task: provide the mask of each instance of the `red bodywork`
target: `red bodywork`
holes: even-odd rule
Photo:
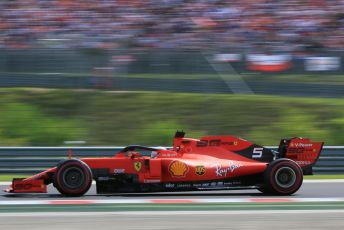
[[[207,136],[200,139],[184,138],[184,133],[178,131],[173,142],[173,148],[169,150],[165,149],[151,148],[139,146],[129,146],[118,153],[114,157],[82,158],[78,159],[89,167],[92,172],[93,180],[96,180],[98,193],[108,193],[116,191],[137,191],[129,188],[147,188],[151,185],[156,185],[157,190],[184,189],[188,190],[205,187],[221,187],[230,188],[234,186],[259,186],[264,183],[263,176],[271,162],[280,158],[288,158],[300,165],[304,172],[311,172],[312,166],[316,163],[323,145],[323,142],[313,142],[308,139],[296,138],[282,140],[278,151],[271,150],[242,139],[231,136]],[[53,183],[58,166],[57,166],[26,179],[14,179],[11,187],[6,192],[18,193],[37,192],[46,192],[46,185]],[[153,152],[155,157],[141,155],[146,151]]]

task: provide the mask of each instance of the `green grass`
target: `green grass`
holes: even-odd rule
[[[160,146],[170,146],[173,135],[177,129],[187,131],[187,136],[196,138],[206,135],[231,135],[238,136],[262,145],[278,145],[280,138],[299,136],[306,137],[319,141],[324,141],[326,145],[344,145],[344,99],[303,98],[275,96],[253,95],[169,93],[159,92],[110,92],[86,90],[20,89],[0,89],[0,146],[63,146],[64,141],[79,140],[86,141],[86,145],[91,146],[103,145],[118,146],[133,144]]]
[[[292,202],[288,203],[284,202],[277,203],[211,203],[199,204],[195,203],[167,204],[100,204],[66,205],[0,205],[0,212],[4,212],[8,213],[15,212],[62,212],[95,212],[99,211],[106,212],[141,211],[181,211],[179,210],[188,211],[217,211],[221,210],[225,211],[260,210],[325,210],[340,210],[344,209],[344,202]]]
[[[252,75],[242,76],[245,78],[243,79],[252,80],[267,82],[293,83],[310,84],[331,85],[344,85],[344,75],[326,75],[326,76],[322,74],[296,74],[292,75],[286,74],[275,75],[271,74],[272,75],[257,74],[259,75]]]
[[[5,182],[8,181],[12,181],[13,178],[26,178],[32,175],[16,175],[18,174],[10,175],[4,175],[0,174],[0,181],[4,182],[5,180]]]
[[[325,179],[344,179],[344,174],[339,174],[337,175],[314,175],[304,176],[305,181],[306,180],[310,180]]]

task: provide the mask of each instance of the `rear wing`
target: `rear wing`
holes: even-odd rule
[[[282,139],[279,146],[278,151],[278,158],[288,158],[293,160],[300,165],[301,168],[303,169],[304,175],[312,175],[313,171],[312,167],[314,166],[318,159],[322,150],[324,142],[314,142],[306,138],[302,138],[296,137],[289,139]]]

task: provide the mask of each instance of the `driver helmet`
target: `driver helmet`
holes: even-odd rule
[[[151,154],[151,158],[154,158],[158,156],[158,151],[152,151]],[[166,150],[166,148],[165,147],[157,146],[159,147],[154,147],[155,149],[160,150]]]

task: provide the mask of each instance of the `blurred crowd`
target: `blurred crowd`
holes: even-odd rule
[[[93,48],[112,49],[116,48],[139,49],[164,48],[252,50],[283,51],[294,52],[316,49],[337,50],[344,50],[344,0],[1,0],[0,5],[0,48],[38,48],[42,47],[65,48]]]

